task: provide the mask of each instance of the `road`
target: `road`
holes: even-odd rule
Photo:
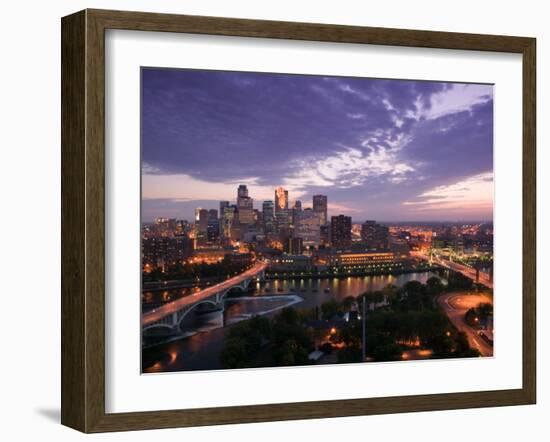
[[[442,259],[436,256],[432,256],[432,262],[438,265],[452,270],[460,273],[474,281],[476,281],[476,270],[468,266],[451,261]],[[493,283],[490,278],[489,274],[480,271],[478,283],[482,284],[489,288],[493,289]],[[411,252],[411,255],[428,261],[431,260],[429,256],[422,252]]]
[[[222,292],[234,286],[239,284],[246,279],[252,278],[267,268],[268,264],[259,260],[253,267],[238,275],[228,279],[220,283],[161,306],[142,315],[142,326],[146,326],[175,313],[185,307],[195,304],[200,301],[213,297],[217,293]]]
[[[493,303],[492,299],[488,296],[484,294],[471,293],[467,292],[455,292],[441,295],[438,299],[440,305],[456,328],[466,334],[471,347],[479,350],[482,356],[493,356],[493,347],[479,336],[476,331],[467,324],[464,319],[465,314],[468,309],[475,307],[480,303]]]

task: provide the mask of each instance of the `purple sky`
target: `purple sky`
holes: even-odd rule
[[[311,206],[312,194],[328,194],[330,214],[348,213],[356,221],[371,219],[386,221],[492,220],[493,174],[493,85],[415,81],[191,70],[144,68],[142,72],[142,215],[145,222],[159,216],[193,219],[194,207],[217,208],[220,200],[235,200],[238,184],[247,184],[256,209],[261,207],[261,201],[273,198],[274,187],[282,186],[288,189],[290,202],[300,198],[304,207]]]

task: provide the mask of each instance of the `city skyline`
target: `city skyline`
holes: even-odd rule
[[[186,70],[143,69],[142,74],[142,221],[149,222],[159,216],[193,220],[195,208],[218,209],[220,200],[235,201],[235,188],[246,185],[254,202],[253,208],[261,211],[263,201],[274,201],[274,190],[279,187],[287,189],[289,206],[299,199],[305,207],[312,207],[313,195],[328,195],[328,217],[344,214],[356,221],[375,219],[382,221],[492,221],[493,195],[492,148],[493,86],[485,85],[416,81]]]

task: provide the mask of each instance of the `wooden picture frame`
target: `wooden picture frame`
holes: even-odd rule
[[[63,424],[84,432],[98,432],[316,418],[528,404],[536,403],[536,318],[535,301],[536,279],[536,129],[535,125],[536,107],[536,42],[533,38],[301,23],[98,10],[86,10],[62,18],[62,406],[61,419]],[[523,385],[519,389],[292,403],[110,414],[105,412],[105,191],[105,29],[153,31],[283,39],[514,53],[521,54],[523,61],[523,358]]]

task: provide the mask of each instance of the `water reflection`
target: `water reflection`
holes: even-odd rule
[[[389,284],[400,286],[409,281],[415,280],[424,283],[432,276],[440,276],[430,272],[393,275],[336,278],[330,279],[310,279],[272,280],[262,284],[254,284],[251,291],[243,297],[226,300],[225,311],[209,315],[204,319],[197,319],[186,327],[188,337],[144,349],[142,353],[142,367],[144,372],[157,372],[191,370],[219,369],[219,354],[223,346],[224,338],[228,326],[257,314],[271,315],[284,306],[293,304],[297,308],[311,309],[331,299],[340,301],[349,296],[356,297],[368,291],[381,290]],[[171,301],[189,293],[193,288],[153,292],[144,292],[142,298],[145,310],[167,299]]]

